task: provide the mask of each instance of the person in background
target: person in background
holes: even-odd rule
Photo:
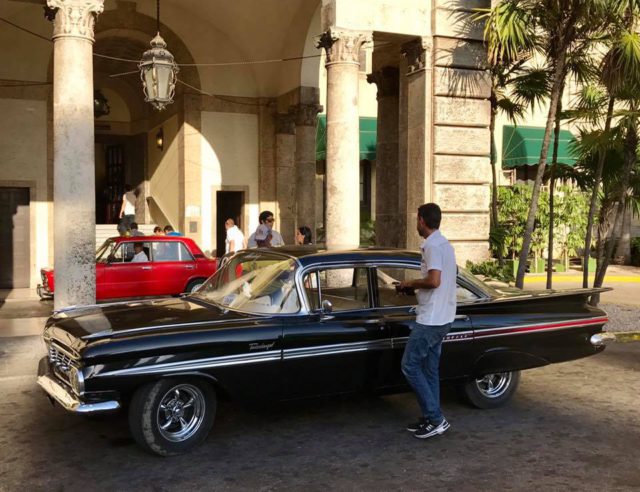
[[[133,236],[144,236],[144,233],[140,232],[138,228],[138,224],[135,222],[131,222],[130,227],[130,235]]]
[[[164,227],[164,231],[165,235],[170,236],[183,236],[183,234],[177,231],[175,231],[171,225],[167,225]]]
[[[307,226],[302,226],[297,228],[295,234],[295,245],[308,245],[312,244],[312,234],[311,229]]]
[[[275,221],[273,213],[267,210],[258,215],[260,224],[252,236],[256,245],[255,247],[275,247],[284,245],[283,239],[279,232],[272,228]]]
[[[135,212],[136,196],[131,185],[127,184],[125,186],[125,192],[122,197],[121,208],[119,214],[119,219],[118,230],[121,235],[125,235],[130,228],[130,224],[135,220]]]
[[[236,226],[234,221],[232,218],[228,218],[225,222],[224,226],[226,230],[225,253],[236,252],[241,249],[246,248],[246,242],[243,234],[241,230]]]
[[[149,261],[147,256],[145,252],[144,251],[143,243],[139,242],[135,242],[137,243],[134,243],[134,250],[135,254],[131,262],[147,262]]]
[[[159,226],[155,226],[153,230],[153,234],[156,235],[164,235],[164,233],[163,229]]]

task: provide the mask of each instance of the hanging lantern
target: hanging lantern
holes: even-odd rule
[[[150,41],[151,49],[145,52],[139,65],[145,96],[145,101],[151,103],[157,110],[163,110],[167,104],[172,104],[174,95],[178,69],[173,56],[166,48],[167,44],[158,32],[154,38]]]
[[[99,88],[94,91],[94,117],[97,118],[110,114],[110,107],[106,98]]]

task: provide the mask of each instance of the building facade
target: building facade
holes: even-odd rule
[[[489,80],[485,69],[481,27],[468,22],[473,9],[490,3],[482,0],[239,0],[235,2],[183,0],[162,0],[159,30],[180,67],[174,103],[160,112],[144,102],[137,62],[156,33],[156,1],[48,0],[45,18],[42,3],[30,0],[1,0],[0,40],[4,47],[0,69],[0,189],[6,233],[2,249],[7,252],[5,287],[35,287],[41,266],[56,265],[56,307],[92,300],[96,226],[114,228],[125,183],[137,189],[136,220],[141,224],[169,224],[196,240],[209,254],[218,254],[224,242],[223,220],[233,216],[247,235],[256,228],[260,210],[271,209],[286,242],[293,242],[294,227],[304,224],[323,231],[328,248],[354,247],[359,245],[362,192],[367,192],[378,245],[415,248],[420,243],[415,228],[415,211],[422,202],[437,201],[444,211],[443,231],[454,243],[460,261],[487,257],[489,221]],[[377,119],[375,152],[364,159],[372,182],[362,182],[362,117]],[[324,125],[325,139],[321,164],[317,158],[318,121]],[[108,101],[109,114],[98,114],[95,99]]]

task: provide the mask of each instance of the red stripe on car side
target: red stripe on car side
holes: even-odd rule
[[[507,329],[480,330],[475,332],[475,338],[479,338],[487,336],[502,335],[530,332],[551,330],[554,329],[579,327],[597,324],[603,324],[609,321],[607,317],[602,317],[600,318],[591,318],[583,320],[576,320],[561,322],[514,327]]]

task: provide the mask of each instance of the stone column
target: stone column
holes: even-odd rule
[[[403,210],[400,211],[405,233],[401,245],[410,249],[416,248],[420,239],[415,226],[417,209],[421,204],[432,201],[432,98],[432,45],[430,37],[421,37],[402,45],[402,51],[407,61],[407,69],[406,148],[406,167],[402,170],[406,175],[406,198],[403,203]]]
[[[95,302],[95,179],[92,46],[94,39],[94,24],[96,16],[103,11],[103,0],[47,0],[47,5],[54,22],[53,38],[54,44],[53,113],[54,152],[54,260],[56,277],[54,309],[75,304],[90,304]]]
[[[377,99],[378,103],[377,122],[376,167],[376,209],[375,214],[376,244],[381,246],[396,247],[400,246],[398,224],[400,219],[398,211],[399,197],[399,158],[398,154],[399,148],[399,68],[387,66],[367,76],[368,82],[377,84]]]
[[[316,136],[317,114],[322,110],[322,106],[315,104],[300,104],[292,108],[295,115],[296,149],[295,155],[296,167],[296,222],[295,227],[306,225],[312,230],[314,243],[316,240],[315,206],[316,202],[316,159],[315,155],[316,147]]]
[[[359,110],[358,106],[359,68],[359,54],[364,45],[371,42],[372,36],[371,32],[351,31],[342,31],[331,29],[321,35],[318,46],[324,48],[326,55],[327,83],[327,127],[326,178],[326,245],[328,249],[351,248],[359,246],[359,196],[358,192],[359,176]]]
[[[202,195],[201,191],[202,181],[201,142],[201,95],[184,94],[182,104],[178,115],[179,125],[178,140],[179,184],[181,192],[179,198],[179,222],[177,226],[184,235],[193,239],[199,244],[203,244],[202,237],[201,211]]]
[[[275,229],[281,232],[285,244],[294,244],[294,231],[296,220],[295,214],[296,180],[295,158],[296,148],[295,119],[293,114],[276,114],[276,194],[278,209],[273,211],[276,219]]]

